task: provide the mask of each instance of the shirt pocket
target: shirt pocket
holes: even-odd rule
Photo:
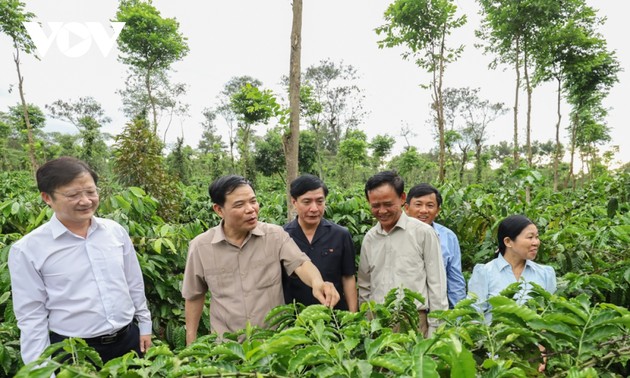
[[[213,298],[221,298],[230,297],[231,295],[235,295],[235,288],[240,284],[237,276],[239,272],[234,269],[220,268],[213,267],[215,268],[204,268],[204,275],[208,288]]]
[[[342,253],[341,249],[335,249],[331,247],[323,247],[318,251],[319,255],[316,261],[316,264],[322,275],[325,280],[330,280],[332,276],[336,275],[341,271],[342,257]]]
[[[244,279],[244,284],[243,286],[251,290],[256,289],[263,290],[272,287],[281,283],[282,275],[281,264],[277,259],[271,258],[263,258],[265,259],[253,260],[251,265],[249,274]]]

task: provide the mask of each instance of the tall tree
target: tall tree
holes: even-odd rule
[[[567,97],[571,105],[592,103],[597,108],[600,104],[595,96],[595,102],[584,100],[593,94],[592,90],[600,85],[603,92],[596,88],[594,93],[604,95],[615,81],[619,68],[614,56],[606,51],[605,42],[596,29],[604,23],[604,19],[598,16],[596,11],[583,0],[566,0],[556,13],[556,17],[541,32],[539,36],[546,43],[538,43],[538,48],[533,52],[533,57],[537,62],[534,80],[539,81],[555,80],[557,85],[557,111],[555,147],[553,162],[553,186],[556,191],[559,185],[559,167],[563,149],[560,139],[560,130],[562,117],[561,102],[563,94]],[[578,110],[569,121],[571,158],[572,162],[579,133],[575,126],[579,124]],[[583,85],[590,82],[591,89],[584,91]],[[592,73],[591,80],[584,80],[587,73]],[[573,176],[573,162],[569,169],[569,176]],[[602,114],[598,109],[592,114]],[[600,135],[605,139],[607,131]]]
[[[293,0],[292,5],[293,14],[290,41],[289,100],[289,107],[290,111],[289,120],[289,128],[283,136],[283,142],[286,158],[286,168],[287,178],[286,183],[287,209],[287,218],[289,221],[295,216],[295,210],[292,204],[290,192],[290,184],[298,175],[299,138],[300,106],[301,66],[301,40],[302,18],[302,8],[303,4],[302,0]]]
[[[161,151],[162,145],[158,137],[151,131],[149,123],[146,119],[138,117],[126,125],[122,133],[116,136],[114,148],[114,172],[118,181],[124,186],[137,186],[142,188],[149,194],[155,197],[160,203],[159,214],[168,221],[176,219],[180,205],[178,201],[181,196],[176,182],[166,171]]]
[[[474,146],[475,154],[475,175],[477,183],[481,183],[483,166],[482,155],[482,151],[487,138],[487,126],[491,123],[499,116],[503,114],[507,111],[504,107],[504,103],[492,103],[488,100],[482,100],[477,95],[478,90],[474,90],[469,93],[469,97],[464,97],[465,101],[462,105],[462,115],[466,122],[466,127],[461,131],[464,138],[471,140]]]
[[[465,24],[466,16],[456,17],[457,6],[450,0],[395,0],[386,10],[384,16],[387,23],[375,29],[378,35],[384,34],[384,39],[378,41],[379,48],[406,45],[409,51],[402,53],[403,59],[413,59],[418,66],[432,74],[430,84],[432,100],[432,107],[435,112],[435,122],[439,136],[439,182],[443,182],[445,177],[445,124],[442,86],[446,65],[458,59],[463,49],[461,45],[454,48],[447,46],[446,40],[453,30]]]
[[[118,38],[118,47],[122,54],[118,57],[120,61],[132,67],[131,74],[143,82],[148,107],[151,111],[154,134],[157,134],[158,122],[158,110],[160,104],[156,95],[156,83],[160,78],[162,83],[168,77],[167,73],[171,68],[172,64],[184,58],[189,50],[186,38],[179,31],[179,23],[173,18],[163,18],[160,13],[149,1],[137,0],[121,0],[116,16],[117,22],[126,22]]]
[[[279,116],[282,111],[273,94],[270,90],[260,90],[259,88],[247,83],[231,96],[231,107],[237,119],[241,174],[251,180],[255,180],[255,173],[253,167],[253,163],[250,159],[250,144],[253,133],[252,127],[259,123],[267,124],[270,118]]]
[[[346,133],[346,137],[340,142],[339,149],[339,156],[341,159],[340,165],[341,171],[339,175],[342,181],[349,183],[353,182],[355,177],[355,170],[357,166],[367,162],[368,158],[367,151],[368,147],[367,136],[362,130],[350,130]],[[350,168],[350,176],[347,175],[347,169],[348,164]]]
[[[232,77],[229,81],[225,83],[223,89],[218,97],[218,104],[213,112],[222,117],[226,123],[228,128],[228,139],[231,170],[235,173],[236,167],[235,150],[237,139],[237,134],[238,126],[237,117],[232,106],[232,96],[242,89],[242,87],[248,84],[254,87],[261,87],[263,82],[250,76],[245,75]]]
[[[514,126],[513,149],[513,157],[515,166],[519,164],[519,129],[518,125],[519,95],[522,83],[521,78],[522,72],[527,98],[526,127],[526,153],[528,164],[531,164],[532,153],[531,148],[531,123],[533,83],[530,76],[530,72],[535,65],[536,60],[531,57],[539,49],[548,43],[542,36],[542,30],[557,18],[561,2],[542,0],[523,1],[519,0],[478,0],[481,6],[482,21],[480,29],[476,33],[482,42],[485,52],[496,55],[489,67],[495,68],[501,63],[513,65],[515,73],[515,93],[513,111]]]
[[[183,137],[178,137],[173,149],[169,154],[166,159],[167,172],[178,181],[186,185],[190,185],[192,172],[192,161],[191,163],[192,150],[189,146],[185,146]]]
[[[35,143],[33,135],[33,130],[29,116],[29,108],[25,98],[24,89],[24,79],[20,67],[21,63],[20,56],[21,52],[34,55],[35,46],[24,26],[24,22],[29,22],[36,16],[30,12],[26,12],[24,8],[25,4],[17,0],[2,0],[0,3],[0,33],[8,35],[12,42],[14,50],[13,54],[13,58],[16,68],[18,79],[18,88],[27,135],[28,154],[30,159],[32,172],[35,172],[39,166],[35,156]]]
[[[359,77],[356,68],[351,65],[347,65],[342,62],[337,63],[327,59],[321,61],[317,64],[308,67],[303,75],[303,83],[308,88],[301,93],[301,99],[306,101],[307,106],[303,108],[307,124],[318,136],[322,142],[321,148],[329,152],[332,156],[336,155],[340,140],[346,131],[360,125],[365,114],[362,108],[363,95],[361,90],[356,83]]]
[[[216,113],[212,109],[206,108],[203,112],[204,119],[201,124],[203,129],[202,135],[197,148],[204,154],[210,153],[214,151],[226,149],[226,146],[222,139],[221,135],[218,134],[217,126],[215,125]]]
[[[103,137],[99,130],[104,124],[111,122],[111,118],[106,116],[101,104],[91,97],[81,97],[76,102],[58,100],[46,106],[52,117],[70,122],[78,129],[82,142],[82,147],[79,157],[95,169],[99,169],[104,164],[106,148]]]
[[[386,133],[385,135],[376,135],[369,144],[369,146],[373,152],[372,156],[374,160],[376,169],[380,170],[383,164],[383,161],[386,156],[390,154],[395,143],[395,139]]]

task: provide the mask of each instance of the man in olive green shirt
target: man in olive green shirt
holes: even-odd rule
[[[378,303],[382,303],[386,294],[393,288],[402,287],[418,292],[424,296],[426,302],[418,306],[420,317],[420,329],[426,337],[438,327],[437,321],[427,319],[426,315],[427,311],[448,309],[446,286],[446,275],[441,254],[439,240],[433,228],[414,218],[409,217],[401,210],[405,202],[404,180],[394,172],[386,171],[373,176],[366,182],[365,191],[373,216],[378,220],[378,224],[368,231],[362,243],[358,275],[359,299],[360,303],[372,300]]]

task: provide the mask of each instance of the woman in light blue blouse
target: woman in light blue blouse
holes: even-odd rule
[[[522,282],[521,290],[515,297],[516,303],[524,303],[528,298],[528,294],[531,288],[530,282],[534,282],[553,294],[556,290],[556,281],[555,270],[551,267],[533,262],[537,254],[540,243],[537,227],[527,217],[520,215],[512,215],[500,222],[498,229],[498,246],[497,257],[488,263],[475,265],[468,287],[469,294],[474,293],[478,299],[477,306],[479,310],[485,313],[486,321],[490,323],[491,317],[487,300],[491,297],[498,295],[501,291],[511,284],[520,281]]]

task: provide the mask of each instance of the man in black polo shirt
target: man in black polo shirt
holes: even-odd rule
[[[307,255],[320,271],[324,280],[333,283],[340,294],[340,299],[335,308],[354,312],[358,311],[358,299],[355,275],[356,271],[355,260],[355,253],[352,238],[349,232],[346,228],[331,222],[323,218],[328,187],[318,177],[311,175],[302,175],[291,183],[290,192],[293,204],[297,212],[297,218],[283,227],[301,249]],[[290,304],[294,301],[308,305],[320,303],[312,294],[312,289],[295,277],[285,277],[284,286],[285,301]]]

